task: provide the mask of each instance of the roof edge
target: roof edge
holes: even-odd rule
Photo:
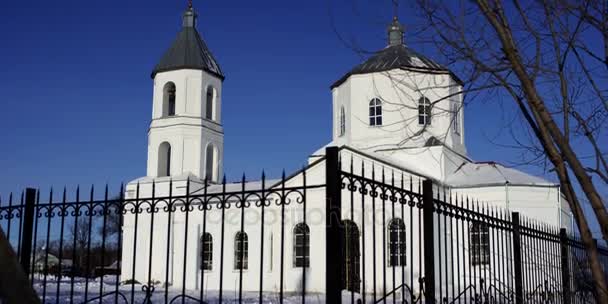
[[[361,75],[388,72],[394,70],[402,70],[406,71],[422,73],[427,74],[434,74],[439,75],[446,74],[451,76],[456,82],[462,86],[464,85],[464,82],[457,76],[452,72],[448,69],[438,69],[422,68],[410,66],[401,66],[403,67],[377,71],[372,73],[350,72],[347,73],[338,80],[331,85],[330,88],[332,90],[346,82],[351,76],[357,75]]]
[[[151,74],[151,78],[154,79],[157,74],[160,73],[173,71],[190,69],[188,70],[197,70],[206,72],[215,76],[221,80],[221,81],[225,81],[225,76],[216,72],[213,71],[207,68],[195,67],[197,66],[182,65],[184,66],[178,66],[170,68],[160,69],[154,69]]]

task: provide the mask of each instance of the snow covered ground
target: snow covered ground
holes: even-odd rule
[[[58,282],[55,278],[47,277],[45,285],[43,277],[36,277],[33,285],[44,303],[86,303],[106,303],[144,303],[147,294],[138,283],[134,287],[134,292],[131,291],[132,285],[126,285],[122,284],[118,286],[118,295],[116,291],[116,278],[112,276],[105,276],[102,281],[98,278],[89,280],[87,285],[85,278],[74,278],[73,290],[71,286],[71,278],[63,278]],[[150,299],[151,303],[165,303],[165,289],[157,285]],[[168,303],[182,303],[181,289],[168,288]],[[206,291],[203,297],[204,303],[213,304],[219,303],[219,291]],[[325,298],[323,294],[306,294],[306,303],[315,304],[325,304]],[[238,303],[238,291],[223,291],[223,303]],[[243,292],[243,303],[259,303],[259,292]],[[185,291],[189,297],[184,297],[184,303],[199,303],[200,291]],[[274,292],[265,292],[263,296],[263,303],[279,303],[279,294]],[[285,294],[283,303],[288,304],[302,303],[301,294]],[[343,292],[344,303],[351,303],[351,292]],[[103,285],[103,296],[100,300],[100,289]],[[360,297],[355,294],[355,301]],[[59,292],[56,291],[59,285]]]

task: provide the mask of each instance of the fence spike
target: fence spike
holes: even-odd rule
[[[372,161],[372,180],[376,181],[375,180],[375,165]]]
[[[124,198],[124,182],[121,182],[120,191],[120,193],[119,195],[121,202]]]
[[[365,163],[363,159],[361,161],[361,176],[364,177],[365,177]]]
[[[411,174],[409,179],[410,183],[410,191],[413,191],[413,181],[412,176]]]
[[[76,202],[79,202],[80,200],[80,185],[77,185],[76,194]]]
[[[94,199],[94,184],[92,184],[91,187],[90,196],[90,200],[93,201]]]

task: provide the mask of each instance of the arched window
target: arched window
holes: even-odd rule
[[[164,142],[159,146],[158,159],[158,165],[157,172],[159,177],[170,176],[171,172],[171,147],[169,143],[168,142]]]
[[[310,231],[308,226],[303,223],[298,223],[294,228],[294,267],[310,267]]]
[[[389,252],[389,266],[395,267],[396,266],[406,266],[406,239],[405,224],[400,218],[396,218],[391,220],[388,226],[389,238],[388,250]]]
[[[217,181],[217,155],[216,150],[213,144],[209,144],[206,149],[206,157],[205,164],[206,172],[205,174],[207,181],[213,182]]]
[[[430,125],[431,123],[431,104],[429,99],[423,96],[419,100],[418,111],[419,125]]]
[[[172,82],[168,82],[165,86],[163,90],[163,101],[162,116],[165,117],[174,116],[175,114],[176,102],[176,88],[174,83]]]
[[[460,134],[460,121],[459,112],[460,114],[458,103],[454,102],[450,104],[452,105],[451,106],[452,119],[453,129],[454,133],[459,134]]]
[[[361,267],[360,262],[361,253],[360,246],[360,233],[357,224],[349,220],[342,221],[343,228],[343,241],[342,246],[344,261],[342,288],[349,291],[360,292],[360,282],[361,284],[360,271]]]
[[[382,124],[382,103],[380,99],[376,98],[375,98],[370,101],[369,106],[369,122],[370,126],[381,126]]]
[[[246,233],[241,231],[236,234],[235,238],[234,251],[234,268],[237,270],[241,269],[245,270],[248,269],[248,238]]]
[[[214,120],[215,114],[215,110],[216,92],[215,88],[213,86],[209,86],[207,87],[206,98],[206,106],[205,117],[210,120]]]
[[[339,136],[343,136],[345,134],[346,126],[346,120],[345,111],[343,106],[342,105],[340,109],[339,124],[340,122],[339,129]]]
[[[470,228],[470,249],[469,247],[471,263],[473,265],[485,265],[489,264],[490,258],[489,228],[485,223],[474,222]]]
[[[200,242],[201,254],[200,252],[201,262],[201,270],[212,270],[212,263],[213,243],[212,235],[209,233],[205,233],[201,238]]]

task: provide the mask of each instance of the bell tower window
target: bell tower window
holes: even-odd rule
[[[166,117],[175,116],[176,102],[176,88],[174,83],[172,82],[168,82],[165,86],[163,90],[163,106],[162,117]]]
[[[216,149],[213,144],[209,144],[206,149],[206,162],[205,166],[206,174],[205,172],[206,180],[209,182],[213,182],[217,181],[217,156]]]
[[[170,176],[171,172],[171,147],[169,143],[168,142],[164,142],[160,145],[158,155],[158,176],[161,177]]]
[[[216,98],[217,94],[215,88],[212,86],[208,86],[206,92],[206,105],[205,118],[211,120],[215,120],[216,102]]]
[[[452,118],[453,130],[455,134],[460,134],[460,121],[459,108],[458,103],[455,102],[451,104],[452,109],[451,110],[452,114]]]

